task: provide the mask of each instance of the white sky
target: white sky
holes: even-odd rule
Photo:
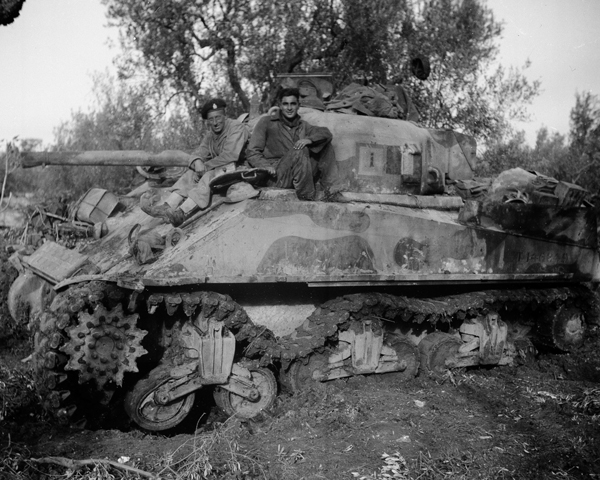
[[[116,30],[106,27],[105,8],[98,0],[26,0],[20,15],[11,25],[0,27],[0,142],[18,136],[22,138],[40,138],[49,144],[53,139],[53,129],[62,121],[69,119],[72,111],[86,108],[92,100],[92,73],[109,68],[117,51],[108,47],[109,37],[116,44]],[[526,131],[528,140],[533,143],[536,131],[544,125],[565,135],[569,128],[569,113],[575,102],[575,93],[588,90],[600,97],[600,0],[487,0],[498,20],[504,20],[505,26],[501,49],[501,63],[506,66],[522,66],[528,57],[533,63],[527,74],[528,78],[541,80],[543,91],[530,109],[532,122],[516,126]]]
[[[488,0],[487,4],[492,9],[497,20],[504,20],[504,30],[501,45],[500,63],[506,66],[523,66],[528,57],[532,63],[530,68],[526,70],[528,79],[541,81],[542,92],[529,109],[532,122],[515,125],[520,129],[525,130],[530,144],[534,145],[536,132],[543,126],[563,134],[569,134],[569,113],[574,106],[576,92],[588,91],[600,97],[600,0]]]
[[[19,16],[12,24],[0,27],[0,141],[9,140],[17,135],[21,138],[40,138],[49,144],[53,139],[53,129],[63,121],[68,120],[72,111],[85,108],[92,102],[92,73],[110,68],[116,51],[108,47],[108,41],[111,37],[116,45],[117,31],[106,26],[105,7],[97,0],[26,0]]]

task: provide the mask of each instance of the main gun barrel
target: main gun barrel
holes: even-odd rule
[[[26,152],[21,154],[21,164],[23,168],[28,168],[45,165],[66,165],[123,166],[170,167],[177,166],[188,166],[192,157],[189,154],[179,150],[168,150],[158,153],[154,153],[138,150],[131,150],[129,151],[68,151],[60,152]]]

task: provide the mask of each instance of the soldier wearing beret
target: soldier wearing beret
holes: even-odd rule
[[[189,170],[171,188],[171,194],[163,205],[150,205],[148,198],[142,197],[140,204],[143,211],[152,216],[162,218],[177,226],[199,209],[204,209],[209,205],[211,195],[209,183],[215,176],[235,170],[236,166],[244,161],[244,149],[248,139],[248,132],[245,126],[237,120],[226,118],[225,114],[226,102],[219,98],[213,98],[205,103],[201,111],[202,117],[209,126],[209,130],[203,139],[200,145],[190,156]]]

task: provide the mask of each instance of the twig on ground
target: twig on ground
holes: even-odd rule
[[[75,470],[85,466],[101,464],[112,466],[112,467],[125,470],[129,472],[136,473],[142,476],[153,479],[160,479],[158,475],[133,467],[113,461],[104,459],[93,459],[75,460],[63,457],[45,457],[37,459],[33,458],[29,460],[36,463],[50,463],[66,467],[67,468]]]

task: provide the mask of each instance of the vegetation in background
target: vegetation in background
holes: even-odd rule
[[[507,69],[496,64],[502,26],[482,0],[378,0],[369,4],[356,0],[300,0],[293,2],[238,0],[197,2],[192,0],[104,0],[110,20],[119,27],[124,54],[118,61],[118,79],[99,74],[95,80],[96,103],[90,111],[77,111],[57,128],[53,150],[111,150],[136,149],[154,151],[169,149],[192,150],[200,141],[204,131],[198,110],[208,97],[217,94],[227,99],[230,117],[249,110],[251,96],[259,93],[264,108],[270,105],[278,84],[277,74],[318,71],[332,72],[338,88],[352,81],[368,84],[403,83],[419,109],[424,126],[455,129],[475,136],[481,147],[478,175],[487,176],[518,166],[578,184],[597,193],[600,177],[600,108],[598,98],[590,93],[577,94],[571,114],[571,128],[568,137],[542,127],[532,148],[526,142],[523,133],[512,130],[510,121],[527,119],[526,107],[539,92],[540,82],[528,80],[524,74],[527,67]],[[46,197],[76,198],[92,187],[102,187],[121,194],[140,179],[131,167],[50,167],[10,173],[8,191],[34,190]],[[419,80],[408,73],[410,60],[417,55],[430,60],[431,74],[426,81]],[[40,148],[33,139],[20,140],[20,150]]]
[[[11,24],[19,15],[25,0],[0,0],[0,26],[5,26]]]
[[[183,100],[190,110],[204,101],[207,95],[217,92],[231,101],[233,114],[249,111],[251,94],[258,93],[265,106],[269,106],[278,85],[277,74],[321,71],[332,72],[339,88],[353,81],[368,84],[404,83],[412,94],[426,126],[458,129],[484,140],[500,138],[510,129],[509,121],[526,117],[525,107],[539,92],[539,81],[528,81],[520,69],[491,68],[497,56],[502,27],[494,18],[491,11],[481,0],[378,0],[371,2],[356,0],[300,0],[293,2],[238,0],[197,2],[193,0],[102,0],[108,6],[108,18],[120,28],[124,54],[120,61],[121,76],[131,78],[143,74],[156,86]],[[418,55],[430,58],[431,74],[424,82],[409,75],[409,62]]]
[[[589,92],[585,92],[576,95],[576,103],[570,114],[570,150],[571,160],[567,166],[568,172],[573,182],[582,184],[597,193],[599,192],[600,178],[600,100]]]
[[[538,131],[535,146],[531,147],[526,143],[523,132],[518,132],[507,140],[495,142],[483,153],[478,173],[483,176],[494,176],[506,169],[518,167],[537,171],[564,181],[580,185],[596,195],[600,192],[600,101],[597,96],[587,92],[576,94],[575,104],[570,113],[570,130],[568,138],[556,132],[552,133],[545,127]]]
[[[196,118],[190,119],[186,110],[176,103],[172,103],[166,112],[159,98],[153,95],[149,85],[120,82],[107,75],[97,75],[94,82],[95,103],[89,111],[78,110],[72,114],[71,119],[60,124],[55,130],[55,139],[49,150],[56,151],[116,150],[141,150],[155,152],[171,149],[191,151],[199,144],[203,134],[201,122]],[[16,192],[35,192],[43,199],[75,200],[92,187],[105,188],[117,194],[127,193],[141,178],[133,167],[69,166],[48,166],[25,170],[16,168],[19,162],[17,151],[7,152],[11,157],[9,162],[12,166],[7,189]],[[34,151],[40,148],[41,141],[25,139],[13,142],[18,151]]]

